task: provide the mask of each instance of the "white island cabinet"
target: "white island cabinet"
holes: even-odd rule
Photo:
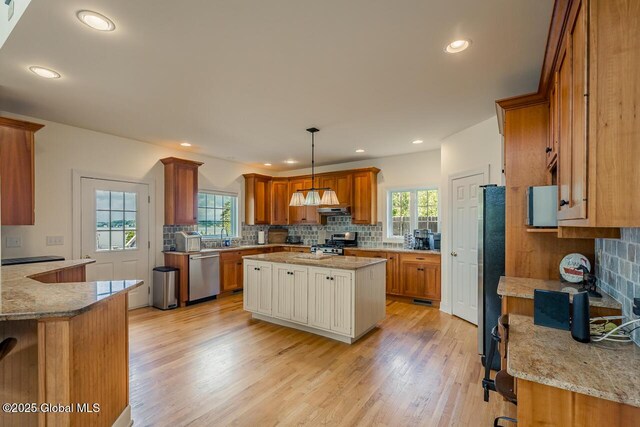
[[[244,309],[252,313],[254,318],[285,326],[296,328],[348,343],[352,343],[372,329],[385,317],[385,260],[376,258],[334,257],[317,257],[307,254],[285,253],[274,253],[248,256],[244,258]]]

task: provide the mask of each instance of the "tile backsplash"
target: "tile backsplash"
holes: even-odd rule
[[[331,234],[343,232],[358,232],[358,242],[360,247],[402,248],[406,244],[402,242],[392,243],[383,241],[383,231],[382,222],[375,225],[367,225],[351,224],[351,216],[335,216],[327,218],[327,225],[305,225],[273,226],[259,225],[255,226],[242,224],[242,238],[232,239],[233,245],[248,245],[257,244],[258,231],[265,231],[268,243],[268,229],[273,228],[287,228],[290,236],[301,236],[304,245],[313,245],[321,243],[330,238]],[[175,246],[175,233],[181,231],[191,231],[196,230],[198,226],[183,226],[165,225],[163,229],[163,250],[169,250]],[[203,248],[221,247],[221,240],[217,238],[205,238],[203,242]]]
[[[622,304],[624,316],[630,319],[639,318],[632,313],[633,298],[640,298],[640,228],[622,228],[621,233],[621,239],[596,239],[596,274],[600,287]],[[633,334],[635,344],[640,345],[640,329],[636,329]]]

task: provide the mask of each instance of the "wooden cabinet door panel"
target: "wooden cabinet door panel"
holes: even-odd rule
[[[0,125],[0,157],[1,191],[2,202],[1,207],[1,219],[2,225],[33,225],[35,221],[34,152],[34,139],[33,132],[25,130]]]
[[[270,184],[270,180],[256,176],[254,187],[254,211],[255,213],[254,224],[261,224],[265,225],[270,223],[271,197],[270,190],[271,192]]]
[[[290,269],[292,281],[292,306],[291,319],[297,322],[306,324],[308,321],[308,269],[306,268],[295,267]]]
[[[289,224],[299,224],[303,223],[306,218],[306,207],[297,207],[289,206]],[[306,187],[304,187],[304,180],[300,179],[294,180],[289,180],[289,199],[297,190],[301,190]]]
[[[177,187],[175,195],[175,223],[183,225],[195,224],[197,220],[197,171],[190,167],[180,164],[176,164],[176,177]]]
[[[551,84],[552,86],[550,93],[549,106],[549,136],[546,150],[547,162],[547,167],[552,167],[557,160],[558,148],[559,125],[558,120],[558,101],[557,78],[557,73],[554,73],[554,77]]]
[[[402,294],[407,296],[420,297],[424,296],[424,273],[422,263],[409,261],[406,261],[401,263],[402,275]]]
[[[230,291],[240,289],[243,287],[243,274],[242,259],[238,257],[221,258],[221,292]]]
[[[332,187],[336,192],[337,197],[340,204],[352,205],[352,176],[349,172],[345,174],[336,175],[335,182],[336,180],[335,187]]]
[[[399,295],[402,293],[402,289],[400,285],[400,281],[398,277],[399,263],[399,255],[391,252],[386,254],[387,261],[386,266],[386,292],[389,294]]]
[[[272,205],[271,220],[272,225],[288,225],[290,193],[289,192],[289,184],[288,180],[274,180],[272,183],[272,194],[271,201]]]
[[[441,299],[441,270],[439,265],[431,264],[423,264],[422,266],[424,273],[424,279],[425,281],[424,286],[423,297],[428,299],[440,301]]]
[[[330,271],[326,269],[316,268],[309,268],[308,297],[308,324],[312,326],[328,330],[331,328],[331,300]]]
[[[331,271],[330,278],[331,300],[331,330],[335,332],[347,335],[351,335],[352,331],[352,294],[353,286],[351,273],[340,271]]]
[[[317,211],[318,207],[316,206],[308,206],[304,208],[298,208],[305,210],[305,215],[302,222],[306,224],[320,224],[320,216]],[[312,179],[304,179],[304,188],[312,188]],[[316,187],[318,187],[318,182],[316,177]],[[305,192],[305,198],[308,192]]]
[[[571,59],[570,44],[566,43],[565,48],[561,55],[559,62],[558,75],[558,113],[559,151],[558,174],[559,211],[558,215],[559,219],[564,218],[565,213],[568,209],[567,203],[569,203],[570,198],[571,176],[571,156],[572,150],[571,127]]]

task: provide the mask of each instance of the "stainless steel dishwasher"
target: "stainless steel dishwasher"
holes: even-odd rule
[[[189,255],[189,296],[188,301],[191,302],[212,297],[220,293],[220,255],[217,253],[208,253]]]

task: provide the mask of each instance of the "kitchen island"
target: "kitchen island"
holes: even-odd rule
[[[0,296],[0,344],[3,348],[0,364],[0,399],[6,406],[0,414],[0,425],[86,425],[97,426],[130,425],[128,362],[128,292],[142,284],[141,280],[86,281],[85,266],[96,261],[89,259],[1,267]]]
[[[253,318],[306,331],[350,344],[362,337],[385,318],[385,259],[283,252],[279,253],[250,255],[243,257],[244,279],[244,309],[252,313]]]

